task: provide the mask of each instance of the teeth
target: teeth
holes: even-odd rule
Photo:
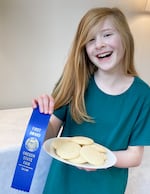
[[[99,54],[98,57],[101,58],[105,57],[111,54],[111,52],[105,52],[107,53]]]

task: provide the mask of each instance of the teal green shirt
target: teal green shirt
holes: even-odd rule
[[[150,145],[150,88],[144,81],[137,77],[135,77],[134,81],[128,90],[119,95],[110,95],[105,93],[98,88],[93,77],[89,80],[89,84],[85,94],[85,101],[87,113],[94,119],[95,123],[85,122],[78,124],[73,120],[70,114],[69,106],[64,106],[54,112],[55,115],[64,122],[64,128],[61,136],[75,136],[80,135],[92,138],[94,141],[107,147],[112,151],[123,150],[127,149],[128,146],[141,146]],[[87,172],[83,170],[79,170],[78,168],[65,164],[54,159],[52,163],[44,190],[44,194],[54,193],[55,194],[124,194],[127,182],[128,174],[128,169],[122,168],[111,167],[107,169],[99,170],[92,172]]]

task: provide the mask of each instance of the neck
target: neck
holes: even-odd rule
[[[97,85],[100,89],[106,93],[115,95],[116,94],[120,94],[129,88],[133,81],[133,77],[129,76],[126,76],[126,75],[122,73],[118,74],[119,73],[114,74],[110,73],[110,74],[107,72],[101,72],[99,71],[95,73],[94,78],[95,76],[95,81]]]

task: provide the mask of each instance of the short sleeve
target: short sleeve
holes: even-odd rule
[[[57,117],[62,121],[64,121],[66,117],[67,111],[67,107],[69,106],[65,105],[55,110],[53,114]]]
[[[144,106],[136,123],[131,135],[129,145],[132,146],[150,146],[150,101],[149,99],[149,103]]]

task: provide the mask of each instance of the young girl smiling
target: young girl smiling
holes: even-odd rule
[[[90,169],[80,169],[63,163],[54,159],[52,163],[43,193],[48,194],[52,193],[59,194],[124,194],[126,188],[128,176],[128,168],[140,165],[145,145],[150,145],[150,87],[138,76],[134,66],[134,41],[124,14],[117,8],[95,8],[90,10],[84,15],[79,24],[74,40],[73,44],[62,74],[51,95],[43,95],[33,100],[32,104],[33,108],[39,106],[41,112],[52,114],[47,132],[46,139],[57,136],[60,129],[63,126],[62,136],[86,136],[91,138],[96,142],[105,146],[111,150],[116,155],[117,161],[115,165],[106,169],[98,169],[94,171],[90,171]]]

